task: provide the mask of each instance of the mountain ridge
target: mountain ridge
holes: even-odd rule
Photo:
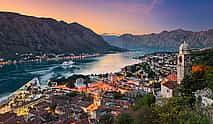
[[[109,36],[102,35],[103,38],[110,44],[118,47],[131,49],[134,48],[141,48],[145,47],[160,48],[178,48],[180,44],[184,41],[188,42],[191,47],[200,48],[209,47],[213,47],[213,29],[208,29],[210,30],[196,32],[180,29],[175,29],[177,30],[167,31],[163,31],[159,33],[155,33],[140,35],[127,34],[123,34],[119,36],[113,36],[113,40],[112,37],[110,40]]]
[[[28,16],[17,13],[9,12],[0,12],[0,48],[1,48],[0,52],[0,56],[11,56],[17,53],[28,53],[26,52],[35,53],[39,52],[46,53],[55,53],[72,52],[76,53],[83,52],[89,53],[92,52],[100,52],[114,50],[121,50],[121,49],[111,46],[103,40],[103,38],[90,29],[76,22],[71,23],[67,23],[63,21],[58,21],[54,19],[41,17]]]

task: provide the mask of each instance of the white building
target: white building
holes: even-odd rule
[[[169,81],[164,84],[161,84],[161,96],[166,98],[173,97],[175,95],[175,91],[174,91],[178,86],[177,81]]]
[[[83,86],[86,86],[84,83],[85,80],[82,78],[78,78],[75,83],[75,85],[74,83],[75,87],[79,88]]]

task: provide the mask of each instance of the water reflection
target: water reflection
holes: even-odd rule
[[[116,72],[120,71],[121,68],[127,65],[129,65],[139,63],[139,60],[135,60],[131,59],[127,56],[125,56],[121,53],[117,54],[108,54],[99,58],[99,60],[92,63],[89,63],[87,67],[88,68],[82,68],[78,71],[77,72],[77,73],[86,74],[98,74],[105,73]]]

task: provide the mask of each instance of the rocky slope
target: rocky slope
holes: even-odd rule
[[[53,52],[57,53],[66,52],[95,52],[102,51],[115,50],[116,48],[111,46],[106,42],[104,41],[102,37],[98,35],[91,30],[77,23],[73,23],[69,24],[65,22],[61,21],[57,21],[53,19],[49,18],[39,18],[30,16],[26,16],[15,13],[5,12],[0,12],[0,56],[5,56],[14,55],[15,53],[38,52],[46,53]]]
[[[168,32],[169,31],[164,31],[158,34],[155,34],[139,35],[125,34],[120,36],[115,39],[115,38],[112,40],[105,36],[103,36],[106,41],[112,45],[124,48],[140,48],[144,47],[161,48],[177,48],[184,40],[192,47],[198,48],[209,47],[213,47],[213,28],[212,30],[204,31],[199,32],[185,31],[181,29],[177,29],[179,30],[175,30]]]
[[[118,40],[119,36],[115,35],[107,34],[103,34],[100,36],[102,36],[104,40],[108,42],[108,43],[113,45],[114,42]],[[119,44],[118,46],[120,46]]]

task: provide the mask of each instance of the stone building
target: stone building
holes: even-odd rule
[[[171,75],[170,75],[164,79],[161,83],[161,96],[164,97],[172,97],[178,93],[175,93],[176,90],[175,90],[181,83],[185,75],[191,75],[192,71],[191,53],[191,51],[189,45],[185,42],[181,44],[179,48],[179,53],[177,55],[177,76]],[[173,78],[168,78],[170,77],[175,77]]]
[[[184,43],[180,45],[179,50],[179,52],[177,56],[177,83],[180,84],[181,84],[182,79],[183,81],[184,76],[189,75],[191,75],[192,71],[191,53],[191,51],[189,46],[185,41]]]

